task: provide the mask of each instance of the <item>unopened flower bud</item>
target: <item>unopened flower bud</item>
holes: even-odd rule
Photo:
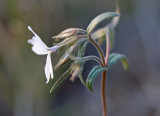
[[[60,39],[68,38],[69,37],[74,35],[79,32],[83,32],[84,30],[83,29],[75,28],[69,28],[63,31],[59,34],[56,36],[51,37],[57,41]]]

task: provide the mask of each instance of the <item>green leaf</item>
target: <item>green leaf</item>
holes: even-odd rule
[[[50,93],[54,91],[64,80],[68,77],[72,69],[73,68],[69,68],[59,79],[55,82],[50,91]]]
[[[87,33],[89,34],[99,23],[108,18],[113,18],[111,17],[120,16],[116,13],[114,12],[105,12],[107,13],[103,13],[94,18],[91,22],[87,28]]]
[[[102,66],[98,65],[94,67],[93,67],[89,74],[87,78],[89,78],[93,75],[95,71],[101,68],[101,67]],[[86,80],[86,82],[87,82],[87,81]]]
[[[94,93],[92,87],[94,81],[97,75],[102,72],[108,69],[103,67],[102,67],[98,65],[99,66],[96,66],[92,69],[87,78],[86,83],[87,88],[93,93]]]
[[[117,53],[113,53],[111,54],[110,54],[108,63],[108,67],[110,67],[114,64],[120,60],[121,60],[122,64],[124,68],[124,69],[128,70],[129,69],[129,65],[127,60],[125,56]]]

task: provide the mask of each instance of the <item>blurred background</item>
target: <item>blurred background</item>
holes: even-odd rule
[[[0,0],[0,116],[98,116],[102,115],[101,111],[100,88],[101,79],[97,78],[94,84],[94,94],[92,94],[82,85],[78,79],[73,83],[67,79],[54,93],[50,94],[49,91],[55,81],[65,69],[65,67],[55,72],[55,78],[46,85],[46,79],[44,73],[44,69],[46,56],[38,56],[31,51],[31,46],[26,42],[34,35],[26,28],[29,24],[33,29],[42,39],[48,46],[51,46],[53,41],[51,37],[58,34],[63,30],[70,27],[77,27],[85,29],[91,20],[96,16],[107,11],[115,11],[115,0]],[[109,70],[108,75],[106,88],[108,111],[109,116],[160,116],[160,0],[120,0],[121,18],[116,30],[116,38],[115,47],[112,52],[115,52],[124,54],[128,57],[130,65],[130,69],[128,72],[124,71],[120,63],[118,63]],[[86,76],[95,63],[88,62],[85,66],[84,76]],[[58,56],[55,52],[52,56],[53,65],[55,65],[62,54],[61,52]],[[92,45],[89,44],[87,48],[86,55],[96,53]],[[106,25],[108,21],[105,21],[98,26],[100,27]],[[105,43],[102,47],[105,48]]]

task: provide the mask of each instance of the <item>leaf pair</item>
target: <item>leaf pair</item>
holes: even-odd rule
[[[124,68],[124,69],[128,70],[129,69],[129,65],[127,60],[125,56],[120,54],[115,53],[111,53],[113,54],[110,54],[108,62],[108,66],[107,67],[103,67],[99,66],[99,65],[94,67],[90,72],[87,78],[86,82],[86,86],[93,94],[93,83],[98,74],[102,73],[104,71],[108,70],[108,68],[109,68],[114,64],[120,60],[121,60],[122,64]]]

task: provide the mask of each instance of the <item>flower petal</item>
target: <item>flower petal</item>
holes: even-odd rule
[[[34,32],[30,26],[28,26],[28,29],[35,35],[31,38],[39,42],[39,44],[40,42],[42,46],[47,47],[38,35]]]
[[[47,51],[48,47],[47,48],[42,45],[40,45],[42,44],[37,41],[33,39],[29,39],[31,40],[28,40],[28,44],[29,43],[33,45],[32,49],[33,51],[34,52],[39,55],[43,55],[48,54],[48,49]]]
[[[34,52],[39,55],[44,55],[48,53],[48,49],[47,51],[48,48],[37,34],[32,30],[30,26],[28,26],[28,29],[35,35],[31,38],[33,39],[29,39],[28,42],[29,43],[33,45],[32,49],[33,51]]]
[[[46,61],[45,70],[44,68],[45,72],[45,73],[47,81],[46,83],[48,83],[50,79],[50,75],[51,75],[51,79],[53,79],[53,71],[51,59],[51,55],[52,54],[48,53]]]

